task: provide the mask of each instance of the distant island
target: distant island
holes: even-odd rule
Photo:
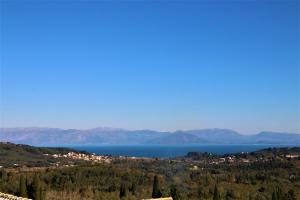
[[[300,145],[300,134],[294,133],[284,133],[263,131],[254,135],[244,135],[232,130],[226,129],[205,129],[181,131],[169,132],[164,132],[149,130],[130,130],[111,128],[97,128],[85,130],[71,129],[47,128],[38,128],[32,127],[28,128],[0,128],[0,141],[34,145],[89,145],[116,144],[170,144],[174,145],[179,144],[280,144],[282,145],[287,144]]]

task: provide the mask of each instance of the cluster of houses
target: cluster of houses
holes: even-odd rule
[[[109,156],[105,156],[99,155],[100,156],[93,154],[87,154],[74,152],[70,152],[66,154],[55,154],[51,155],[52,157],[57,158],[68,158],[77,160],[81,160],[94,162],[99,163],[111,163],[112,159],[113,158]],[[48,155],[48,156],[50,155],[46,154],[44,155]]]
[[[288,154],[284,156],[287,158],[291,158],[292,159],[296,158],[300,158],[300,154]]]
[[[54,155],[45,154],[43,155],[51,156],[55,158],[67,158],[75,160],[80,160],[93,162],[98,163],[110,163],[114,160],[116,159],[123,160],[152,160],[149,158],[129,157],[125,156],[120,156],[116,157],[101,155],[91,154],[87,154],[74,152],[70,152],[66,154],[52,154]]]
[[[265,157],[261,156],[257,157],[251,157],[245,156],[244,158],[242,157],[238,157],[234,155],[230,155],[230,156],[214,158],[210,158],[195,160],[190,160],[194,163],[209,164],[213,165],[217,165],[225,163],[229,164],[248,163],[252,163],[260,161],[266,162],[274,159],[276,157]],[[300,154],[294,153],[296,154],[285,154],[278,156],[282,158],[293,159],[300,159]],[[199,169],[195,166],[194,166],[190,169],[195,170]],[[241,153],[244,154],[249,154],[247,153]]]
[[[76,160],[80,160],[93,162],[98,163],[110,163],[114,160],[117,159],[122,160],[126,159],[133,160],[144,160],[142,161],[149,160],[153,160],[150,158],[143,158],[120,156],[116,157],[100,155],[92,154],[87,154],[75,152],[70,152],[66,154],[56,154],[50,155],[51,156],[55,158],[67,158]],[[236,157],[235,155],[232,155],[224,157],[210,159],[200,160],[196,161],[196,162],[216,165],[226,163],[249,163],[256,162],[261,160],[266,161],[267,161],[271,158],[246,158]],[[300,154],[288,154],[284,156],[287,158],[292,158],[290,159],[300,158]],[[49,156],[48,154],[44,154],[48,156]]]
[[[239,158],[239,159],[234,156],[229,156],[227,157],[223,157],[215,159],[209,161],[208,164],[214,164],[216,165],[224,163],[248,163],[253,162],[252,160],[244,158]]]

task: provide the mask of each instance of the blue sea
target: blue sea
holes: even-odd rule
[[[77,150],[82,150],[99,155],[127,156],[134,157],[158,157],[162,158],[183,156],[190,152],[208,152],[215,153],[220,155],[228,153],[249,152],[271,147],[279,147],[296,146],[294,145],[268,145],[266,144],[262,145],[259,144],[255,145],[112,145],[90,146],[67,146]]]

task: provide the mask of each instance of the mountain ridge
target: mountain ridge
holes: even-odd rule
[[[236,131],[228,129],[221,129],[217,128],[207,129],[181,130],[171,132],[167,131],[141,130],[130,130],[118,128],[104,127],[100,127],[82,130],[78,129],[64,129],[56,128],[34,127],[19,127],[15,128],[0,128],[0,141],[34,145],[54,145],[58,144],[81,145],[91,145],[114,144],[295,144],[300,145],[300,133],[289,133],[266,131],[262,131],[253,135],[244,135]]]

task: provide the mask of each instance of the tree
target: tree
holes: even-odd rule
[[[129,189],[133,196],[134,194],[135,196],[136,190],[136,184],[134,183],[133,182],[130,188],[131,189]]]
[[[283,197],[282,191],[280,187],[276,187],[272,194],[272,200],[281,200]]]
[[[160,190],[158,178],[157,176],[154,176],[153,187],[152,198],[158,198],[162,197],[162,194]]]
[[[41,188],[39,179],[37,175],[35,175],[33,181],[29,186],[29,190],[28,188],[29,193],[29,197],[35,200],[41,200],[41,196],[42,196],[41,192]]]
[[[171,196],[173,199],[174,200],[180,200],[180,195],[178,190],[176,186],[174,185],[172,185],[170,191]]]
[[[25,177],[22,175],[21,175],[20,179],[19,188],[19,192],[21,197],[28,197],[28,195],[27,190]]]
[[[2,181],[6,181],[8,176],[7,177],[7,172],[3,170],[1,170],[0,173],[0,179],[1,177]]]
[[[210,182],[210,178],[209,175],[206,175],[204,181],[205,186],[209,186],[211,181]]]
[[[198,193],[198,198],[199,200],[204,199],[204,192],[202,187],[200,186],[198,186],[197,195]]]
[[[288,200],[296,200],[296,196],[293,190],[292,189],[288,191],[289,192],[285,194],[285,199]]]
[[[278,199],[275,192],[273,192],[272,195],[272,200],[278,200]]]
[[[215,186],[213,196],[213,200],[220,200],[220,195],[216,184]]]
[[[235,194],[234,190],[230,189],[231,190],[227,190],[225,196],[225,198],[226,200],[235,199],[236,194]]]
[[[124,199],[126,196],[126,188],[124,183],[123,182],[120,186],[120,194],[119,195],[120,199]]]
[[[254,198],[253,194],[250,193],[249,196],[249,200],[254,200]]]
[[[40,195],[40,200],[45,200],[45,191],[41,186],[40,188],[40,193],[39,191]]]
[[[255,200],[265,200],[264,196],[259,193],[258,193],[255,198]]]

